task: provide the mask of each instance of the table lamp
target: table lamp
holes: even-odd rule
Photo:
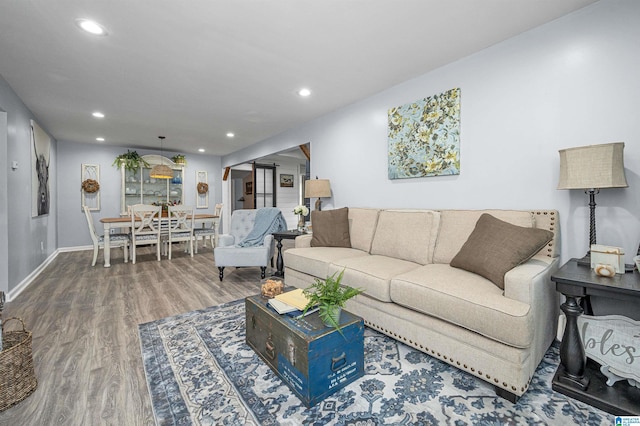
[[[327,179],[319,179],[317,178],[313,180],[307,180],[305,183],[305,189],[304,198],[317,198],[315,205],[315,210],[321,211],[321,197],[330,197],[331,195],[330,181]]]
[[[560,175],[558,189],[582,189],[589,195],[590,219],[589,242],[589,249],[584,257],[578,260],[578,264],[590,266],[590,246],[596,243],[595,194],[604,188],[611,188],[628,187],[624,171],[623,153],[624,147],[624,141],[605,144],[584,146],[559,150],[560,158]]]

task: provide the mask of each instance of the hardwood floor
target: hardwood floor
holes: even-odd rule
[[[157,262],[152,251],[143,251],[136,264],[122,263],[122,250],[112,249],[112,267],[107,269],[98,264],[91,268],[92,251],[60,253],[39,277],[12,302],[5,304],[3,318],[21,317],[33,334],[33,349],[38,388],[34,393],[16,406],[0,413],[0,425],[149,425],[154,423],[146,381],[143,370],[137,326],[141,323],[239,299],[260,292],[260,268],[226,268],[223,282],[219,282],[211,248],[201,249],[192,259],[180,250],[174,250],[173,259]]]

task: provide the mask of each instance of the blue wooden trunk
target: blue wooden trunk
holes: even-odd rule
[[[246,318],[246,342],[291,389],[307,407],[311,407],[328,396],[364,375],[364,349],[363,336],[364,328],[363,319],[343,310],[341,317],[342,334],[335,329],[323,326],[317,312],[304,318],[298,319],[279,314],[267,305],[268,299],[259,295],[245,298]]]

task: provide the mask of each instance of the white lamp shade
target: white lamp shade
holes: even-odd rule
[[[594,189],[624,187],[628,186],[625,176],[623,157],[624,141],[606,144],[585,146],[565,149],[559,151],[560,157],[560,175],[558,189]]]
[[[313,179],[305,181],[305,198],[311,198],[330,197],[331,195],[330,181],[327,179]]]

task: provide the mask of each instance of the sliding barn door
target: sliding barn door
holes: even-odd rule
[[[254,181],[255,189],[254,194],[255,208],[268,207],[276,207],[276,166],[275,165],[254,164]]]

